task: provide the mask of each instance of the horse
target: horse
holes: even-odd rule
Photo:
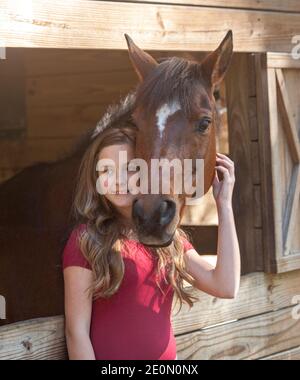
[[[129,57],[140,82],[136,94],[136,99],[132,116],[134,121],[138,128],[136,147],[136,156],[146,162],[149,171],[148,179],[151,175],[151,160],[156,159],[166,159],[168,163],[174,158],[181,160],[183,167],[183,160],[188,158],[193,161],[193,168],[192,185],[196,184],[196,159],[204,160],[204,174],[203,195],[210,189],[215,174],[216,154],[216,106],[213,94],[216,87],[223,79],[230,64],[233,52],[232,32],[230,29],[217,49],[205,57],[201,62],[175,57],[168,58],[159,62],[136,45],[129,35],[125,34],[128,47]],[[155,246],[160,247],[169,245],[172,241],[176,229],[179,225],[185,208],[188,195],[184,189],[179,193],[174,190],[174,170],[170,175],[170,190],[168,194],[163,194],[161,189],[155,194],[151,193],[151,185],[149,180],[147,193],[140,193],[133,202],[133,218],[137,227],[139,241],[148,246]],[[155,175],[161,175],[159,181],[162,182],[162,174],[156,171]]]
[[[125,33],[130,59],[139,79],[138,87],[118,103],[110,106],[95,128],[93,127],[82,136],[70,155],[59,161],[51,163],[39,163],[24,169],[14,177],[0,185],[0,271],[0,295],[6,299],[6,318],[0,321],[0,326],[7,324],[34,318],[62,315],[64,311],[64,298],[61,256],[63,248],[76,221],[71,211],[77,175],[82,156],[93,138],[104,129],[127,123],[137,128],[136,156],[149,162],[153,157],[201,158],[205,159],[205,193],[213,181],[215,161],[215,105],[213,97],[213,89],[223,78],[228,67],[232,53],[232,34],[230,30],[217,49],[205,57],[200,63],[180,58],[173,57],[156,61],[148,54],[137,47],[129,36]],[[140,242],[150,246],[164,246],[169,244],[183,214],[185,194],[178,195],[172,192],[168,195],[160,194],[146,194],[138,195],[133,204],[133,217],[137,226]],[[165,120],[157,129],[157,115]]]

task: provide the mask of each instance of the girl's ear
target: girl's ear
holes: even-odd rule
[[[233,52],[233,41],[232,32],[230,29],[221,43],[217,49],[211,53],[206,56],[200,64],[204,75],[212,87],[213,87],[220,83],[223,79],[228,68],[229,67]]]
[[[157,62],[152,56],[145,52],[136,45],[135,44],[131,38],[125,33],[124,35],[126,39],[128,47],[129,57],[134,68],[137,74],[140,81],[141,82],[143,82],[146,77],[158,64]]]

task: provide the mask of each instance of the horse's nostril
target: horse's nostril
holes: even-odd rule
[[[159,222],[161,226],[164,226],[170,223],[173,218],[175,214],[175,204],[174,202],[169,200],[166,200],[162,202],[160,206],[160,220]]]
[[[168,204],[167,201],[163,201],[162,203],[161,201],[160,207],[160,211],[161,215],[164,215],[168,208]]]
[[[144,209],[144,205],[141,200],[137,200],[133,202],[132,216],[135,221],[139,227],[143,226],[143,228],[147,228],[149,230],[157,228],[161,228],[169,224],[173,218],[175,214],[176,208],[176,203],[170,200],[166,200],[160,201],[158,205],[154,208],[146,210]]]
[[[144,214],[143,209],[139,203],[138,204],[138,200],[135,200],[133,203],[133,207],[132,212],[133,218],[135,218],[139,220],[140,222],[143,221],[144,217]]]

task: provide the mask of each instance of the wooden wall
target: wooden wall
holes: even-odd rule
[[[79,137],[90,128],[94,127],[108,105],[127,93],[136,83],[135,75],[130,66],[127,52],[115,51],[100,52],[94,51],[72,51],[53,49],[7,49],[7,59],[0,61],[0,72],[4,73],[3,66],[10,75],[5,75],[5,86],[11,95],[7,99],[6,92],[1,85],[1,96],[7,100],[0,103],[2,119],[0,126],[0,181],[8,178],[23,168],[40,161],[54,161],[68,154]]]
[[[90,128],[94,128],[97,122],[102,116],[109,104],[116,102],[137,84],[137,78],[129,60],[127,51],[72,50],[58,49],[11,49],[7,48],[7,60],[0,60],[0,182],[10,177],[21,169],[39,161],[54,161],[68,154],[80,136]],[[175,55],[200,59],[203,53],[187,53],[179,52]],[[163,52],[155,51],[153,57],[174,56],[173,52]]]
[[[300,359],[300,326],[299,299],[294,296],[300,293],[300,270],[287,273],[277,274],[252,273],[242,277],[239,294],[236,299],[230,300],[216,298],[189,287],[193,295],[200,298],[190,310],[186,304],[178,314],[178,305],[173,302],[174,309],[172,315],[173,330],[176,338],[178,355],[179,359],[199,360],[234,359]],[[35,319],[0,327],[0,359],[67,359],[67,354],[64,333],[64,316]]]
[[[0,62],[1,84],[0,101],[0,182],[8,179],[24,168],[37,162],[54,161],[68,155],[74,145],[87,130],[94,127],[105,111],[109,104],[116,102],[137,84],[137,78],[129,60],[127,51],[66,50],[54,49],[15,49],[9,48],[7,52],[7,59]],[[187,207],[183,222],[185,224],[218,225],[217,214],[211,189],[203,199],[201,206]],[[228,153],[228,132],[226,115],[225,88],[223,83],[218,104],[221,114],[219,136],[217,140],[218,150],[223,153]],[[186,52],[177,52],[176,56],[184,56],[201,60],[204,53]],[[156,51],[151,53],[156,57],[172,56],[175,52],[160,52]]]
[[[4,46],[11,47],[34,47],[100,49],[126,49],[126,44],[123,33],[127,33],[145,49],[154,50],[181,50],[206,51],[215,49],[225,35],[228,29],[232,29],[234,34],[234,45],[235,51],[244,52],[264,52],[268,51],[285,52],[290,52],[293,46],[292,36],[300,34],[300,8],[298,0],[288,0],[284,1],[276,0],[230,0],[209,1],[201,0],[173,0],[149,2],[136,0],[128,2],[124,1],[99,1],[67,0],[63,2],[56,0],[32,0],[28,2],[11,2],[7,0],[2,0],[0,4],[0,17],[4,18],[0,25],[0,36],[2,36]]]

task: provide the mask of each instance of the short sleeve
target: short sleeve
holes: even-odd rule
[[[193,245],[185,238],[183,238],[183,242],[184,252],[185,252],[191,249],[194,249]]]
[[[65,269],[66,267],[73,266],[78,266],[92,270],[91,269],[91,267],[86,259],[83,255],[80,249],[78,241],[78,238],[81,232],[84,230],[85,226],[84,224],[81,224],[72,231],[70,236],[64,248],[62,258],[62,268]]]

